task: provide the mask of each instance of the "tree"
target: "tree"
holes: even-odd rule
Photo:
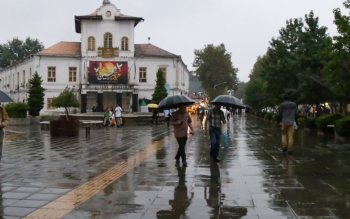
[[[276,103],[277,102],[276,97],[276,95],[267,92],[266,86],[267,82],[266,81],[262,76],[263,72],[265,71],[264,66],[268,58],[265,54],[263,57],[258,57],[256,62],[254,65],[250,75],[249,74],[250,81],[246,84],[245,93],[245,100],[244,102],[254,108],[259,109],[269,106],[273,107]]]
[[[156,80],[156,84],[154,92],[152,95],[152,102],[157,104],[162,100],[168,96],[167,90],[166,90],[165,86],[166,82],[164,76],[164,72],[160,69],[159,68],[156,74],[157,78]]]
[[[330,61],[325,65],[324,71],[326,74],[326,79],[329,85],[331,90],[335,93],[337,98],[340,103],[346,103],[350,102],[350,95],[349,97],[350,89],[350,40],[350,16],[342,15],[340,8],[333,9],[334,17],[335,17],[334,22],[337,28],[339,35],[332,38],[334,41],[332,50],[330,54]],[[346,0],[343,4],[346,9],[350,9],[350,0]]]
[[[224,94],[228,90],[236,90],[238,81],[237,76],[238,69],[233,67],[231,59],[231,53],[227,52],[224,44],[220,44],[219,46],[215,46],[212,44],[208,44],[210,45],[205,45],[204,49],[199,49],[194,51],[195,57],[193,67],[197,68],[196,72],[197,76],[202,83],[202,85],[205,90],[210,97],[213,98],[218,95]],[[218,84],[223,84],[215,87],[214,86]]]
[[[8,42],[4,44],[0,44],[0,67],[2,68],[6,67],[10,65],[10,61],[13,60],[14,62],[22,60],[27,57],[44,49],[44,45],[37,39],[32,39],[28,37],[27,37],[25,41],[23,41],[17,38],[13,38],[12,40],[8,40]]]
[[[282,28],[279,32],[280,36],[276,38],[272,38],[270,45],[266,54],[266,60],[262,62],[263,66],[263,71],[261,75],[265,83],[266,92],[271,95],[275,95],[276,101],[279,102],[283,100],[283,95],[288,93],[294,100],[296,97],[296,91],[298,84],[298,79],[296,73],[296,51],[298,47],[298,39],[299,35],[302,31],[303,23],[302,19],[291,19],[286,21],[286,27]]]
[[[57,98],[53,98],[52,102],[52,106],[60,108],[61,107],[65,108],[65,114],[68,121],[68,114],[69,116],[68,109],[70,107],[79,107],[80,105],[80,103],[76,94],[74,88],[70,88],[67,86],[59,95]]]
[[[299,33],[298,42],[298,46],[296,50],[296,58],[295,69],[297,69],[296,74],[299,82],[296,90],[298,98],[297,101],[301,103],[314,103],[318,104],[324,102],[330,101],[332,98],[332,94],[326,81],[325,74],[322,72],[326,63],[328,62],[329,53],[332,43],[331,39],[327,33],[327,27],[321,26],[320,28],[318,25],[319,18],[314,16],[312,11],[307,15],[305,15],[305,23],[304,30]]]
[[[244,94],[246,87],[247,83],[243,82],[238,82],[237,86],[237,90],[233,93],[234,96],[239,99],[243,99],[244,101],[245,97]]]
[[[43,81],[41,77],[36,71],[35,73],[31,79],[29,79],[29,81],[30,87],[28,92],[29,96],[28,100],[29,110],[29,114],[34,117],[39,115],[40,112],[42,108],[43,110],[44,104],[44,98],[45,94],[44,93],[46,89],[42,87],[42,83]]]

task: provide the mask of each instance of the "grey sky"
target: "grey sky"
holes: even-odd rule
[[[329,27],[328,33],[332,36],[337,34],[336,26],[333,24],[334,16],[332,12],[334,8],[341,8],[344,13],[348,14],[341,4],[346,0],[214,0],[111,0],[125,15],[141,17],[146,20],[137,25],[135,31],[135,43],[147,43],[150,36],[152,44],[182,57],[189,70],[193,70],[194,50],[203,48],[207,44],[217,45],[221,43],[225,44],[227,51],[232,52],[232,60],[234,67],[239,68],[238,78],[242,81],[249,81],[248,76],[258,56],[264,54],[272,37],[278,36],[278,30],[284,27],[286,19],[303,17],[312,10],[320,19],[320,24]],[[0,26],[1,28],[0,43],[4,43],[16,36],[23,40],[27,37],[37,38],[44,43],[46,48],[60,41],[80,41],[80,35],[75,33],[74,22],[74,15],[86,15],[91,13],[102,5],[103,0],[13,0],[7,1],[1,0]]]

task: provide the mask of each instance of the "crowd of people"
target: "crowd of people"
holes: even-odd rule
[[[117,104],[115,108],[111,107],[106,107],[105,109],[103,123],[104,126],[116,127],[120,127],[123,123],[122,112],[122,108]],[[96,107],[94,106],[93,105],[92,111],[94,112],[96,111]]]

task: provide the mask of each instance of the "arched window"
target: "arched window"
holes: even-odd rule
[[[112,35],[111,33],[105,33],[104,36],[104,48],[112,48],[113,44]]]
[[[128,38],[127,37],[123,37],[121,41],[121,50],[124,51],[128,51]]]
[[[95,51],[95,38],[91,36],[88,38],[88,51]]]

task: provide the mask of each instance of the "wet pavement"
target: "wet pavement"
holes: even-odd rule
[[[177,147],[172,128],[168,129],[163,124],[156,126],[127,126],[119,128],[92,129],[90,138],[86,138],[82,128],[79,137],[63,138],[51,138],[48,131],[41,131],[39,126],[17,127],[7,127],[6,132],[6,140],[0,165],[0,216],[10,219],[17,218],[113,219],[157,219],[247,218],[251,219],[316,218],[350,218],[350,145],[346,143],[336,142],[332,136],[320,136],[299,129],[295,136],[295,150],[293,155],[282,155],[280,147],[280,130],[278,124],[265,122],[255,118],[233,117],[224,129],[220,154],[221,163],[212,163],[209,158],[210,139],[204,135],[195,118],[196,135],[189,137],[187,145],[188,167],[176,168],[174,159]]]

